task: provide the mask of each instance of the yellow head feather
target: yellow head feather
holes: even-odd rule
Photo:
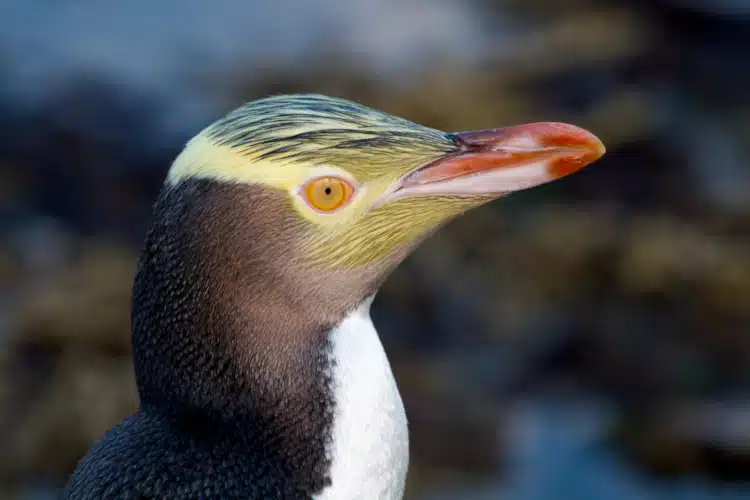
[[[455,151],[457,146],[447,134],[346,100],[317,95],[285,95],[258,100],[242,106],[208,127],[188,143],[171,168],[167,182],[175,185],[186,179],[202,178],[224,182],[256,184],[287,193],[290,207],[309,224],[303,243],[307,255],[315,262],[335,266],[355,266],[369,263],[388,256],[395,248],[407,245],[448,218],[477,204],[477,199],[434,197],[398,200],[378,207],[375,202],[407,173]],[[320,213],[310,208],[298,195],[301,186],[311,178],[332,175],[349,180],[359,188],[351,204],[333,213]]]

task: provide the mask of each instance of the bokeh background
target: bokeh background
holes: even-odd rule
[[[412,462],[408,486],[409,499],[613,500],[750,498],[750,63],[750,3],[743,0],[349,0],[345,1],[137,0],[116,3],[85,0],[3,0],[0,13],[0,498],[50,499],[94,439],[137,406],[129,355],[129,296],[135,262],[154,199],[172,159],[191,135],[239,103],[279,92],[320,92],[353,99],[434,127],[455,131],[543,120],[568,121],[593,130],[609,147],[605,159],[567,179],[510,197],[463,216],[427,242],[387,281],[372,311],[400,384],[411,423]]]

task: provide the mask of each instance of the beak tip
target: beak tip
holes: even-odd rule
[[[557,178],[562,177],[579,170],[602,158],[606,153],[606,147],[601,139],[588,130],[574,125],[563,123],[539,123],[539,141],[550,146],[573,150],[573,154],[567,157],[562,158],[551,164],[551,168],[555,173]]]
[[[606,154],[607,150],[605,145],[598,137],[593,134],[589,134],[591,135],[591,145],[592,157],[593,161],[598,160]]]
[[[586,147],[588,152],[585,156],[585,165],[587,165],[597,161],[603,157],[606,153],[606,147],[601,140],[600,140],[595,136],[592,135],[592,140]]]

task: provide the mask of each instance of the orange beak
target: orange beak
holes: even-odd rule
[[[458,151],[407,174],[391,196],[401,197],[429,195],[477,196],[500,195],[529,188],[558,179],[577,171],[602,157],[606,150],[602,142],[593,134],[581,128],[569,124],[542,122],[503,128],[456,133],[451,135],[457,146]]]

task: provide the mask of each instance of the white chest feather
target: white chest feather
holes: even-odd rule
[[[402,499],[408,463],[408,431],[404,407],[383,348],[369,315],[370,300],[345,319],[332,333],[333,380],[335,407],[332,439],[329,450],[332,484],[317,496],[315,500]]]

